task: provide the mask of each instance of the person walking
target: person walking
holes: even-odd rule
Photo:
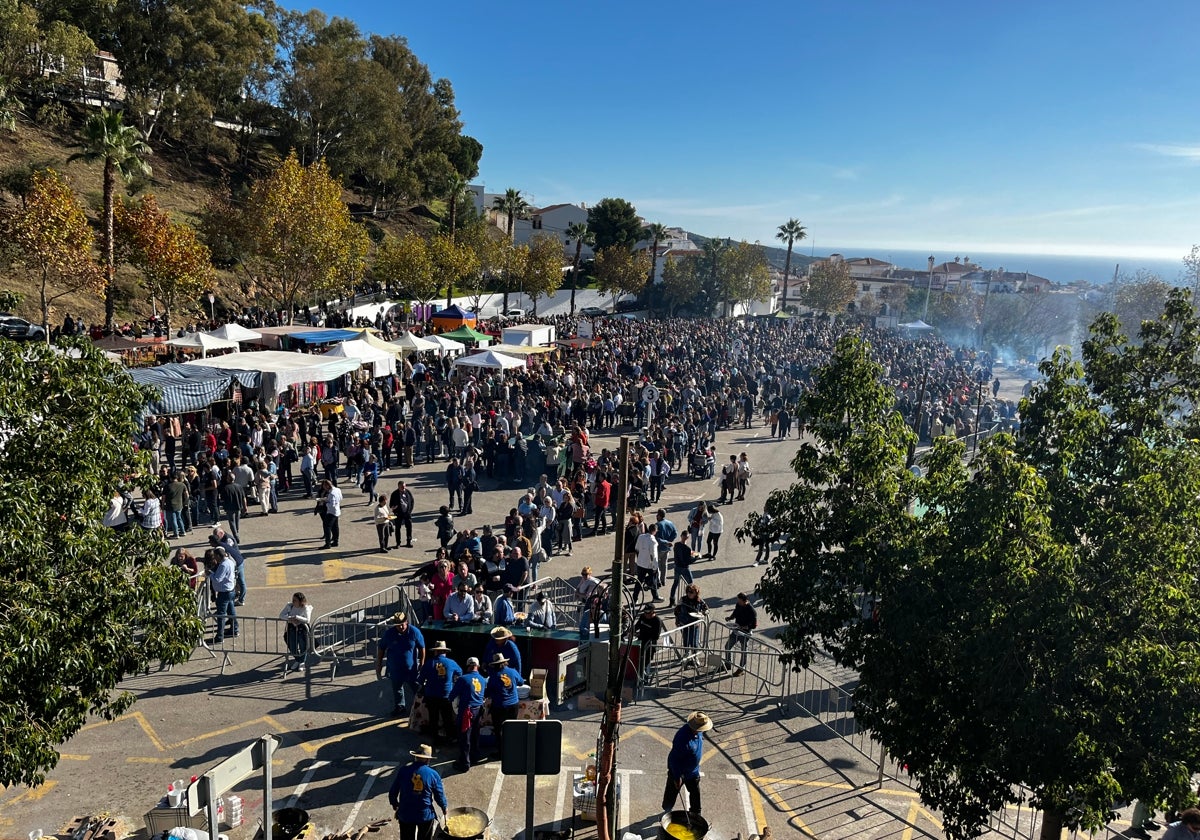
[[[299,670],[308,666],[306,660],[308,649],[312,605],[307,602],[306,597],[302,592],[296,592],[280,613],[279,618],[287,622],[284,631],[284,639],[288,649],[294,659],[294,664],[285,662],[284,675],[292,668]]]
[[[441,776],[428,765],[434,757],[431,745],[421,744],[417,750],[409,751],[413,761],[399,768],[389,791],[388,799],[399,825],[400,840],[433,840],[437,823],[437,813],[433,806],[440,808],[444,817],[449,808]]]
[[[725,647],[727,653],[726,660],[727,667],[732,667],[732,658],[729,653],[735,645],[741,647],[741,655],[739,664],[734,672],[735,676],[742,673],[746,665],[747,657],[747,647],[750,636],[757,627],[757,614],[746,593],[738,593],[736,602],[733,610],[726,620],[733,622],[735,629],[731,631]]]
[[[608,510],[611,499],[611,485],[606,476],[602,474],[596,484],[592,497],[594,509],[593,535],[601,536],[607,534],[608,524]]]
[[[239,529],[241,517],[247,514],[247,509],[245,492],[235,480],[232,470],[225,470],[222,477],[222,483],[218,491],[221,507],[226,517],[230,533],[236,541],[240,543],[240,533]]]
[[[736,494],[738,473],[737,456],[732,454],[729,457],[729,462],[722,467],[721,474],[721,495],[718,504],[724,504],[727,500],[732,503]]]
[[[323,510],[317,509],[321,515],[323,527],[324,548],[337,547],[339,543],[340,531],[340,519],[343,496],[342,491],[329,479],[324,479],[321,484],[321,492],[318,503],[319,509],[323,505]]]
[[[635,601],[640,598],[643,588],[651,592],[653,601],[657,602],[662,600],[660,596],[658,575],[659,567],[658,555],[657,524],[651,524],[646,532],[639,535],[634,546],[636,553],[635,561],[637,578],[634,591]]]
[[[397,548],[399,545],[399,528],[404,527],[407,547],[413,547],[412,531],[413,527],[413,522],[412,518],[415,506],[415,500],[413,494],[407,487],[406,482],[400,481],[389,499],[389,507],[395,517],[396,537]]]
[[[736,482],[737,494],[736,500],[744,500],[747,487],[748,487],[752,472],[746,452],[741,452],[736,464],[737,468]],[[787,437],[784,433],[783,437]]]
[[[674,606],[676,601],[676,595],[682,581],[685,593],[695,581],[689,567],[700,557],[691,547],[685,535],[673,544],[673,555],[674,577],[668,599],[668,606]]]
[[[397,612],[392,619],[392,625],[384,634],[377,648],[375,667],[376,679],[382,679],[384,661],[386,656],[387,675],[392,684],[394,718],[408,716],[411,702],[416,690],[416,681],[424,662],[425,644],[423,636],[418,628],[409,624],[406,612]]]
[[[454,765],[455,769],[464,772],[482,761],[479,742],[482,712],[485,696],[486,681],[479,672],[480,660],[475,657],[469,657],[466,662],[464,672],[452,688],[450,697],[451,701],[457,701],[457,728],[459,740],[460,754],[459,760]]]
[[[445,641],[438,641],[428,650],[432,657],[422,667],[418,681],[418,692],[423,695],[429,715],[429,733],[436,743],[453,743],[455,731],[453,710],[450,697],[454,682],[462,675],[462,668],[448,656],[449,648]],[[438,734],[443,728],[445,734]]]
[[[526,684],[521,674],[508,665],[509,660],[503,653],[497,652],[489,662],[490,676],[487,683],[485,694],[491,701],[491,716],[492,728],[497,741],[498,755],[503,755],[503,723],[516,718],[519,701],[517,687]]]
[[[388,497],[380,493],[377,498],[377,504],[374,510],[373,520],[376,527],[379,546],[380,550],[385,552],[389,550],[389,539],[394,531],[394,523],[395,517],[387,503]]]
[[[640,644],[639,667],[639,680],[644,684],[654,657],[655,650],[661,637],[666,631],[665,624],[657,614],[653,604],[646,604],[642,613],[634,624],[633,631]]]
[[[689,715],[686,724],[675,733],[667,761],[667,777],[661,806],[665,812],[672,812],[681,789],[686,787],[688,794],[688,812],[701,817],[700,767],[703,753],[704,733],[712,729],[713,723],[710,716],[698,711]]]
[[[705,556],[710,558],[715,559],[719,546],[720,539],[723,532],[723,516],[718,508],[714,506],[709,506],[709,514],[707,544],[707,550]]]

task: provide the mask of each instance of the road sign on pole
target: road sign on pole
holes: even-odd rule
[[[264,809],[263,824],[264,840],[271,840],[272,808],[272,786],[271,757],[280,740],[274,736],[266,734],[239,752],[207,771],[189,786],[187,791],[189,815],[195,816],[203,809],[208,811],[210,837],[217,837],[217,821],[216,802],[218,798],[249,776],[258,771],[262,770],[264,785]]]
[[[561,765],[562,722],[558,720],[531,721],[527,720],[510,720],[504,722],[502,733],[503,749],[501,759],[501,772],[505,775],[526,775],[526,838],[533,838],[536,775],[559,775]]]

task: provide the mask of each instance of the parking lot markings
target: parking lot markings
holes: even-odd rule
[[[328,765],[330,762],[323,760],[316,760],[305,771],[300,781],[292,795],[288,800],[286,806],[290,808],[295,807],[317,771],[321,768]]]
[[[348,834],[353,826],[360,810],[368,798],[370,790],[376,779],[392,764],[383,762],[362,762],[362,765],[370,767],[362,789],[341,830],[340,834]]]
[[[758,833],[759,828],[756,822],[756,814],[752,803],[748,781],[743,774],[727,774],[727,778],[735,780],[738,787],[743,807],[743,815],[747,828],[747,836]]]

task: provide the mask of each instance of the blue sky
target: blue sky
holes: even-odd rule
[[[321,11],[354,20],[364,32],[403,35],[434,74],[451,80],[467,131],[485,146],[479,178],[491,192],[518,187],[536,205],[624,197],[646,218],[709,235],[767,241],[788,217],[800,218],[817,246],[931,250],[1086,254],[1175,259],[1200,240],[1200,53],[1193,43],[1200,26],[1200,4],[1191,0],[1131,2],[1056,0],[786,2],[596,3],[393,3],[323,0]]]

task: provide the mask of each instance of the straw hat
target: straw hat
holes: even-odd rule
[[[410,751],[410,755],[415,759],[419,760],[430,761],[433,759],[433,750],[431,746],[426,744],[421,744],[417,750]]]
[[[704,732],[713,728],[713,723],[710,717],[702,712],[697,711],[688,716],[687,721],[692,730],[696,732]]]
[[[508,659],[502,652],[497,652],[493,657],[489,665],[494,666],[507,665]]]
[[[392,616],[391,621],[395,624],[399,624],[405,622],[407,619],[406,613],[403,611],[398,611]]]
[[[506,627],[500,626],[495,626],[490,632],[491,638],[498,640],[502,640],[510,638],[514,635]]]
[[[431,652],[442,651],[449,651],[450,649],[445,641],[437,641],[430,649]]]

